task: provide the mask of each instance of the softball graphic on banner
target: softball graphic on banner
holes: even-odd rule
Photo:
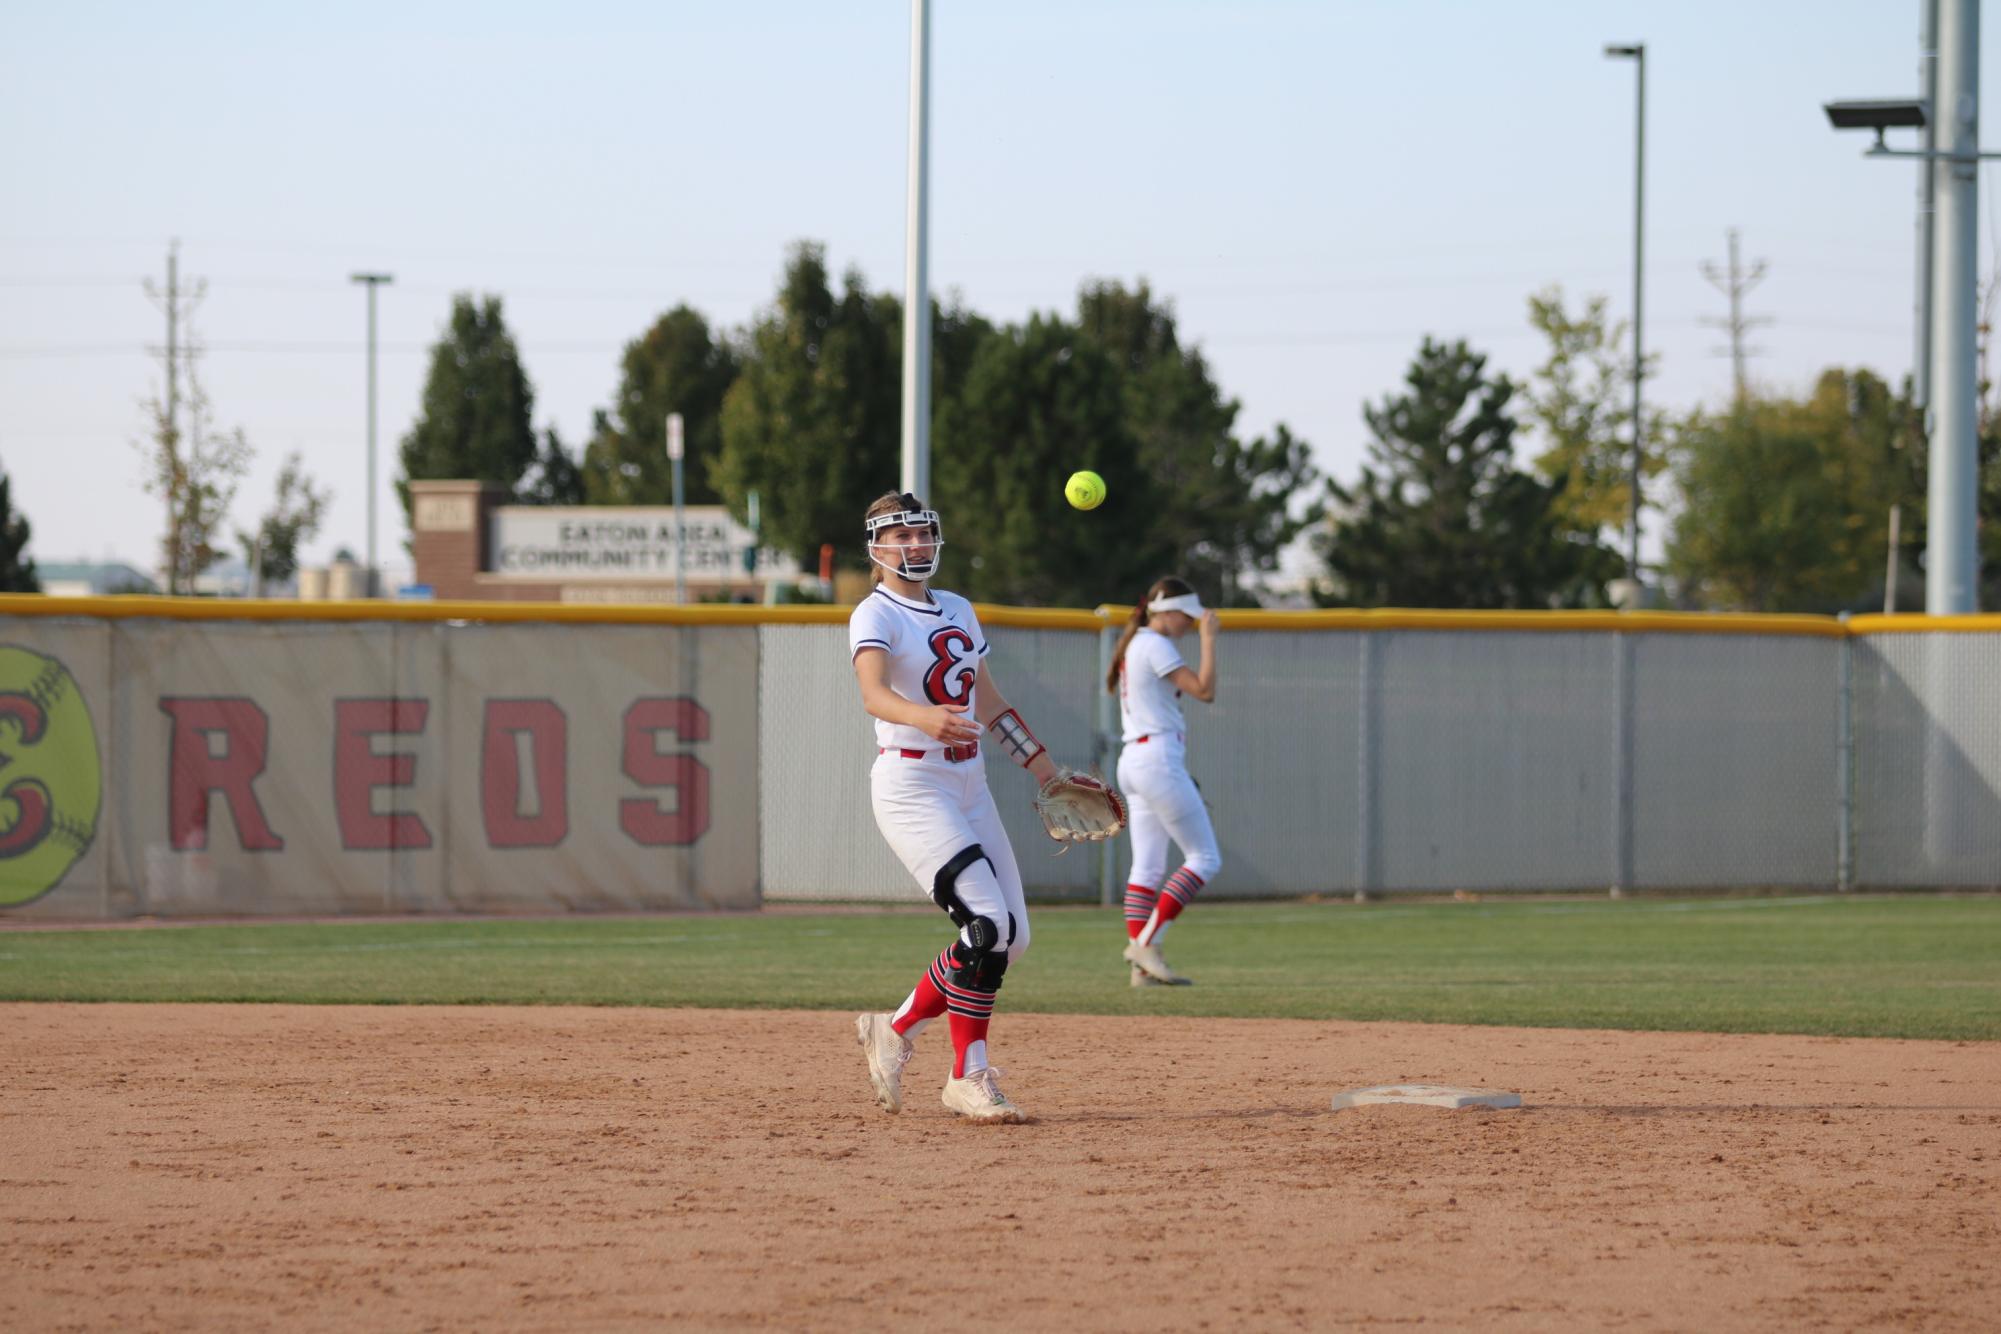
[[[54,889],[91,843],[100,811],[101,779],[98,748],[92,719],[73,676],[61,662],[28,648],[0,645],[0,907],[18,906]]]

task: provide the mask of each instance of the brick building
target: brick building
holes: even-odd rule
[[[509,505],[506,488],[476,481],[411,481],[415,580],[439,599],[586,602],[675,602],[677,561],[685,551],[686,600],[768,601],[773,587],[799,584],[803,573],[791,556],[756,546],[754,535],[720,506],[684,506],[685,544],[677,542],[672,507],[562,507]],[[752,567],[746,570],[745,552],[755,549]]]

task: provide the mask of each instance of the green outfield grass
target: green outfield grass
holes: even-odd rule
[[[1127,986],[1122,918],[1116,911],[1052,907],[1034,913],[1034,949],[1009,975],[1001,1006],[1016,1011],[1312,1018],[1969,1039],[2001,1039],[2001,896],[1670,900],[1196,905],[1168,938],[1169,956],[1198,986],[1136,991]],[[934,912],[782,912],[755,915],[247,925],[68,931],[0,931],[0,1000],[647,1005],[853,1009],[893,1007],[946,938],[945,922]]]

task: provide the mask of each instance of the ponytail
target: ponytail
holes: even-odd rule
[[[1107,693],[1117,694],[1125,655],[1133,639],[1139,630],[1145,627],[1150,616],[1149,605],[1158,598],[1180,596],[1194,591],[1188,583],[1176,576],[1166,576],[1155,581],[1133,608],[1116,644],[1106,679]]]
[[[1123,669],[1123,658],[1138,630],[1142,628],[1147,614],[1145,600],[1133,607],[1115,647],[1106,680],[1107,693],[1117,694],[1120,674]]]

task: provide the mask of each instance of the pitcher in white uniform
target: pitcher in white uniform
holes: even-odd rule
[[[876,500],[865,513],[866,548],[879,582],[849,618],[851,660],[866,711],[875,718],[876,754],[871,772],[872,807],[884,838],[935,904],[947,912],[958,932],[895,1012],[858,1015],[856,1029],[879,1105],[893,1114],[902,1108],[901,1075],[915,1039],[937,1015],[946,1014],[955,1057],[942,1100],[951,1111],[977,1121],[1020,1122],[1025,1117],[1001,1090],[987,1056],[987,1030],[1003,974],[1027,949],[1030,933],[1020,873],[988,785],[980,747],[982,726],[994,748],[1045,782],[1056,773],[1049,756],[995,687],[985,663],[988,644],[970,603],[959,595],[927,587],[944,545],[939,517],[908,493],[890,493]]]
[[[1132,859],[1124,900],[1129,942],[1124,951],[1133,987],[1189,984],[1169,967],[1161,946],[1170,925],[1223,865],[1207,807],[1187,768],[1182,695],[1213,703],[1217,687],[1216,643],[1218,620],[1184,580],[1170,576],[1158,580],[1134,609],[1113,655],[1107,686],[1120,700],[1123,746],[1117,768],[1118,785],[1129,803]],[[1176,644],[1192,627],[1199,630],[1200,670],[1189,669]],[[1170,840],[1179,847],[1184,861],[1170,876],[1166,873]]]

